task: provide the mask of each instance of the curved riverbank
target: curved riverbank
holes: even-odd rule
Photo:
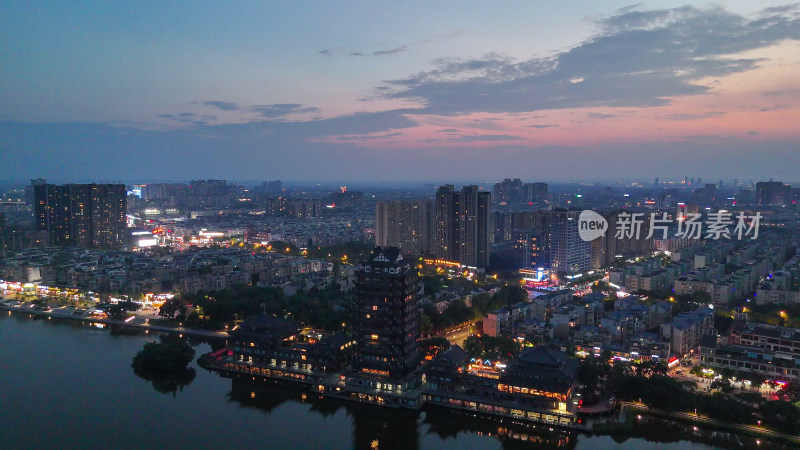
[[[93,323],[118,326],[124,328],[162,332],[209,339],[227,340],[229,336],[226,331],[218,331],[202,330],[180,327],[172,327],[150,323],[147,319],[138,318],[133,314],[134,320],[117,320],[106,318],[89,317],[88,310],[77,314],[81,309],[71,307],[63,307],[43,309],[36,309],[34,304],[5,299],[0,305],[0,309],[13,313],[26,314],[33,316],[81,321],[87,323]]]

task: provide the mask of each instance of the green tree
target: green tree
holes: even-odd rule
[[[185,370],[188,364],[193,360],[195,353],[194,348],[190,345],[186,339],[179,339],[169,335],[161,335],[161,342],[153,342],[145,344],[143,349],[138,352],[133,358],[132,367],[137,371],[147,372],[152,371],[160,373],[173,373]]]
[[[433,324],[429,316],[422,314],[420,317],[420,328],[421,334],[425,336],[429,335],[433,332],[434,328],[433,329]]]
[[[120,302],[111,306],[108,311],[109,316],[116,320],[120,320],[124,318],[129,311],[137,311],[140,307],[138,304],[131,301],[126,301],[124,302]]]

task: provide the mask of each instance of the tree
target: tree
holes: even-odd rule
[[[774,427],[785,433],[796,434],[800,427],[800,409],[788,401],[779,401],[768,401],[761,404],[759,410],[761,416],[767,425]]]
[[[611,367],[607,358],[605,359],[601,357],[598,358],[590,356],[585,358],[580,363],[576,375],[576,380],[580,383],[587,386],[595,384],[600,377],[610,374]]]
[[[124,302],[120,302],[116,304],[111,306],[108,311],[109,316],[116,320],[120,320],[125,316],[127,312],[137,310],[141,307],[139,305],[131,301],[126,301]]]
[[[187,308],[185,304],[179,297],[174,297],[170,299],[163,303],[159,310],[159,315],[163,317],[170,318],[175,318],[176,314],[185,314]]]
[[[719,389],[725,393],[730,393],[734,391],[734,389],[729,379],[724,377],[713,381],[710,385],[711,389]]]
[[[145,344],[143,349],[136,354],[131,365],[136,375],[151,382],[156,390],[163,393],[175,392],[192,382],[196,375],[195,369],[186,367],[194,358],[195,350],[186,339],[181,339],[172,335],[161,335],[161,342],[153,342]]]
[[[479,358],[498,359],[508,360],[514,356],[519,352],[520,348],[519,344],[512,339],[500,336],[496,337],[485,335],[477,336],[473,335],[466,339],[464,349],[473,357]]]
[[[194,359],[195,351],[186,339],[180,339],[170,335],[161,335],[161,342],[152,342],[145,344],[143,349],[136,354],[133,359],[132,366],[136,371],[147,372],[170,373],[180,372],[186,369],[186,366]]]
[[[451,302],[446,309],[443,314],[449,323],[455,325],[463,323],[473,319],[474,315],[473,310],[467,306],[464,301],[459,299]]]
[[[800,382],[793,380],[786,384],[779,390],[777,394],[780,398],[784,400],[792,403],[800,401]]]
[[[451,346],[448,340],[442,337],[433,337],[433,338],[422,340],[418,342],[418,348],[420,349],[420,353],[424,356],[432,358],[436,356],[440,352],[446,350]]]
[[[756,373],[750,373],[747,378],[748,379],[749,379],[753,388],[756,389],[760,386],[766,381],[766,377],[760,374]]]
[[[420,330],[421,334],[425,336],[430,335],[433,331],[433,324],[429,316],[422,314],[420,317]]]

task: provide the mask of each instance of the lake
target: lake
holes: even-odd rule
[[[117,333],[78,321],[34,318],[29,315],[0,311],[0,419],[0,447],[7,449],[48,448],[70,449],[75,448],[238,448],[317,449],[378,448],[467,449],[478,448],[673,449],[750,448],[756,440],[711,430],[694,430],[692,426],[649,417],[644,419],[633,437],[590,436],[540,425],[536,426],[429,407],[420,412],[400,411],[321,398],[296,386],[266,382],[235,383],[195,365],[196,376],[184,386],[150,382],[137,376],[130,367],[132,357],[147,343],[157,337],[141,333]],[[208,342],[194,342],[197,356],[212,350]]]

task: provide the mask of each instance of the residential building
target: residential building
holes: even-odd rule
[[[34,199],[34,229],[46,232],[48,244],[64,247],[75,246],[85,248],[100,248],[119,249],[124,247],[127,243],[126,208],[126,190],[124,184],[77,184],[57,185],[49,184],[39,180],[33,185]]]

